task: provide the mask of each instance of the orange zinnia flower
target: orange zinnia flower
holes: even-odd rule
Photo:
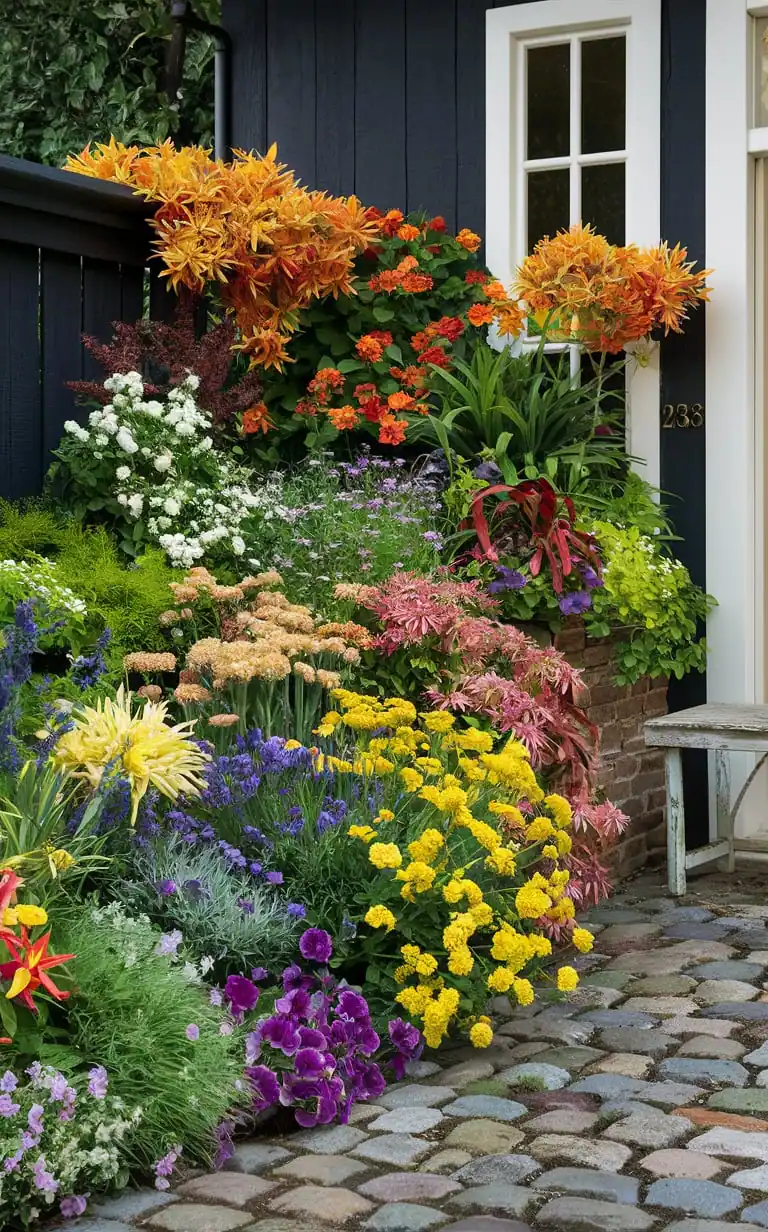
[[[434,217],[431,221],[426,224],[426,230],[441,233],[445,232],[447,228],[446,220],[440,215]]]
[[[380,422],[379,437],[379,443],[388,444],[395,446],[400,444],[405,440],[406,434],[406,421],[398,420],[394,416],[388,415]]]
[[[399,391],[389,395],[387,400],[389,408],[393,411],[402,411],[410,409],[413,405],[414,401],[411,396],[401,391]]]
[[[328,412],[328,418],[336,429],[340,431],[355,428],[359,421],[359,417],[354,407],[350,405],[345,405],[338,408],[331,408]]]
[[[483,284],[487,281],[489,276],[483,270],[471,269],[465,275],[464,280],[468,285],[477,284]]]
[[[495,317],[495,311],[492,304],[472,304],[467,313],[468,319],[472,325],[478,327],[491,324]]]
[[[397,233],[398,238],[404,241],[412,241],[418,239],[420,235],[420,229],[411,224],[405,223],[398,228]]]
[[[381,232],[386,235],[391,237],[395,235],[398,229],[404,220],[404,215],[402,211],[397,209],[393,209],[387,212],[379,224]]]
[[[242,422],[242,429],[244,434],[248,435],[253,434],[259,431],[266,434],[273,425],[270,419],[267,406],[264,402],[261,402],[249,408],[243,413]]]
[[[463,228],[455,237],[457,242],[469,252],[474,253],[480,246],[482,242],[481,237],[467,228]]]
[[[502,301],[507,299],[507,293],[504,284],[497,280],[486,282],[483,288],[483,294],[489,299]]]
[[[355,345],[355,349],[359,357],[368,362],[375,363],[382,359],[384,350],[383,346],[378,339],[369,334],[361,337]]]
[[[409,273],[404,276],[401,281],[401,285],[402,289],[410,293],[419,293],[431,290],[433,286],[433,280],[431,276],[423,274]]]

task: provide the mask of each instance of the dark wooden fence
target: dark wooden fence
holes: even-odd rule
[[[59,444],[65,419],[73,418],[74,400],[64,381],[102,376],[81,343],[83,331],[108,341],[113,320],[134,320],[142,315],[145,277],[151,234],[146,221],[151,209],[127,188],[0,155],[0,498],[13,499],[39,494],[52,450]]]

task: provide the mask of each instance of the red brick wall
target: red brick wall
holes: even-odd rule
[[[627,876],[646,865],[663,863],[666,847],[664,766],[662,752],[646,748],[643,736],[643,725],[648,719],[667,713],[667,678],[643,678],[633,685],[616,685],[613,678],[615,671],[613,650],[617,637],[594,640],[586,637],[582,622],[574,617],[556,639],[556,644],[572,664],[582,670],[585,690],[579,701],[599,731],[600,751],[599,785],[606,795],[630,817],[630,824],[615,855],[614,870],[617,877]]]

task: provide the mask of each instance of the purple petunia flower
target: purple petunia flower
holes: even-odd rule
[[[288,1018],[276,1014],[260,1025],[261,1041],[282,1052],[287,1056],[295,1054],[300,1044],[300,1039],[298,1031],[294,1023]]]
[[[269,973],[265,968],[261,967],[252,968],[251,975],[251,979],[257,983],[262,982],[268,978]]]
[[[7,1070],[0,1079],[0,1092],[5,1093],[12,1093],[18,1087],[18,1080],[11,1070]]]
[[[603,580],[591,566],[587,565],[581,565],[581,572],[585,586],[589,590],[602,587],[604,585]]]
[[[254,1094],[254,1107],[256,1111],[272,1106],[280,1100],[280,1086],[277,1076],[267,1066],[259,1065],[246,1068],[245,1072]]]
[[[252,981],[241,975],[230,975],[227,980],[224,991],[224,996],[229,1003],[234,1014],[244,1014],[253,1010],[258,1002],[260,991]]]
[[[108,1075],[106,1069],[102,1066],[95,1066],[89,1072],[89,1077],[88,1090],[92,1097],[100,1100],[105,1098],[108,1086]]]
[[[52,1194],[56,1192],[58,1188],[58,1183],[50,1171],[48,1171],[46,1161],[44,1157],[40,1156],[32,1166],[32,1170],[34,1178],[35,1187],[43,1192]]]
[[[299,941],[299,948],[303,957],[308,960],[323,964],[329,961],[333,952],[332,940],[329,934],[323,929],[311,928],[304,932]]]
[[[0,1096],[0,1117],[5,1118],[9,1118],[16,1115],[21,1105],[13,1102],[10,1095],[3,1092]]]
[[[323,1077],[328,1069],[326,1055],[316,1048],[302,1048],[296,1054],[294,1060],[295,1073],[299,1077],[311,1080]]]
[[[521,572],[506,566],[496,565],[497,578],[486,587],[489,593],[493,594],[502,593],[511,590],[518,590],[524,588],[529,581]]]
[[[196,1042],[200,1036],[200,1028],[195,1024],[189,1024],[185,1029],[185,1037],[191,1042]]]
[[[28,1113],[28,1130],[36,1137],[41,1136],[44,1130],[43,1119],[45,1108],[40,1104],[33,1104]]]
[[[363,996],[349,989],[345,989],[338,998],[336,1011],[339,1016],[356,1021],[362,1020],[367,1023],[369,1019],[369,1010],[367,1002]]]
[[[155,948],[155,953],[159,956],[166,956],[177,957],[177,951],[183,939],[183,934],[178,930],[174,930],[169,934],[162,934]]]
[[[304,988],[299,987],[293,989],[285,994],[275,1002],[275,1010],[282,1014],[289,1016],[293,1019],[306,1020],[309,1016],[312,1004],[309,992]]]
[[[558,604],[561,611],[564,615],[573,615],[580,614],[588,610],[591,606],[591,597],[588,591],[576,591],[564,595],[559,599]]]
[[[85,1212],[87,1205],[87,1196],[72,1195],[61,1200],[59,1208],[61,1215],[65,1218],[73,1218],[81,1215]]]

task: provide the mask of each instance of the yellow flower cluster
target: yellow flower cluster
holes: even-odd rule
[[[421,1025],[430,1047],[438,1045],[461,1010],[471,1043],[486,1048],[493,1038],[489,1022],[478,1015],[489,993],[503,993],[525,1006],[534,1000],[533,978],[552,953],[552,944],[542,929],[550,924],[571,924],[575,907],[566,892],[570,873],[558,863],[570,849],[571,808],[566,798],[540,788],[525,747],[513,739],[497,746],[495,735],[474,729],[459,730],[455,716],[441,710],[418,715],[408,700],[391,697],[384,700],[338,688],[332,694],[336,708],[325,716],[316,733],[354,750],[342,764],[330,754],[319,755],[327,761],[364,774],[383,775],[383,788],[396,804],[396,811],[382,808],[371,825],[351,825],[347,834],[358,842],[374,872],[371,884],[372,903],[364,917],[366,925],[383,936],[405,934],[393,978],[398,989],[394,1000]],[[552,978],[560,991],[569,992],[579,979],[574,969],[564,965]],[[573,928],[573,945],[586,953],[593,938],[586,929]],[[378,939],[370,942],[386,964],[389,942]]]

